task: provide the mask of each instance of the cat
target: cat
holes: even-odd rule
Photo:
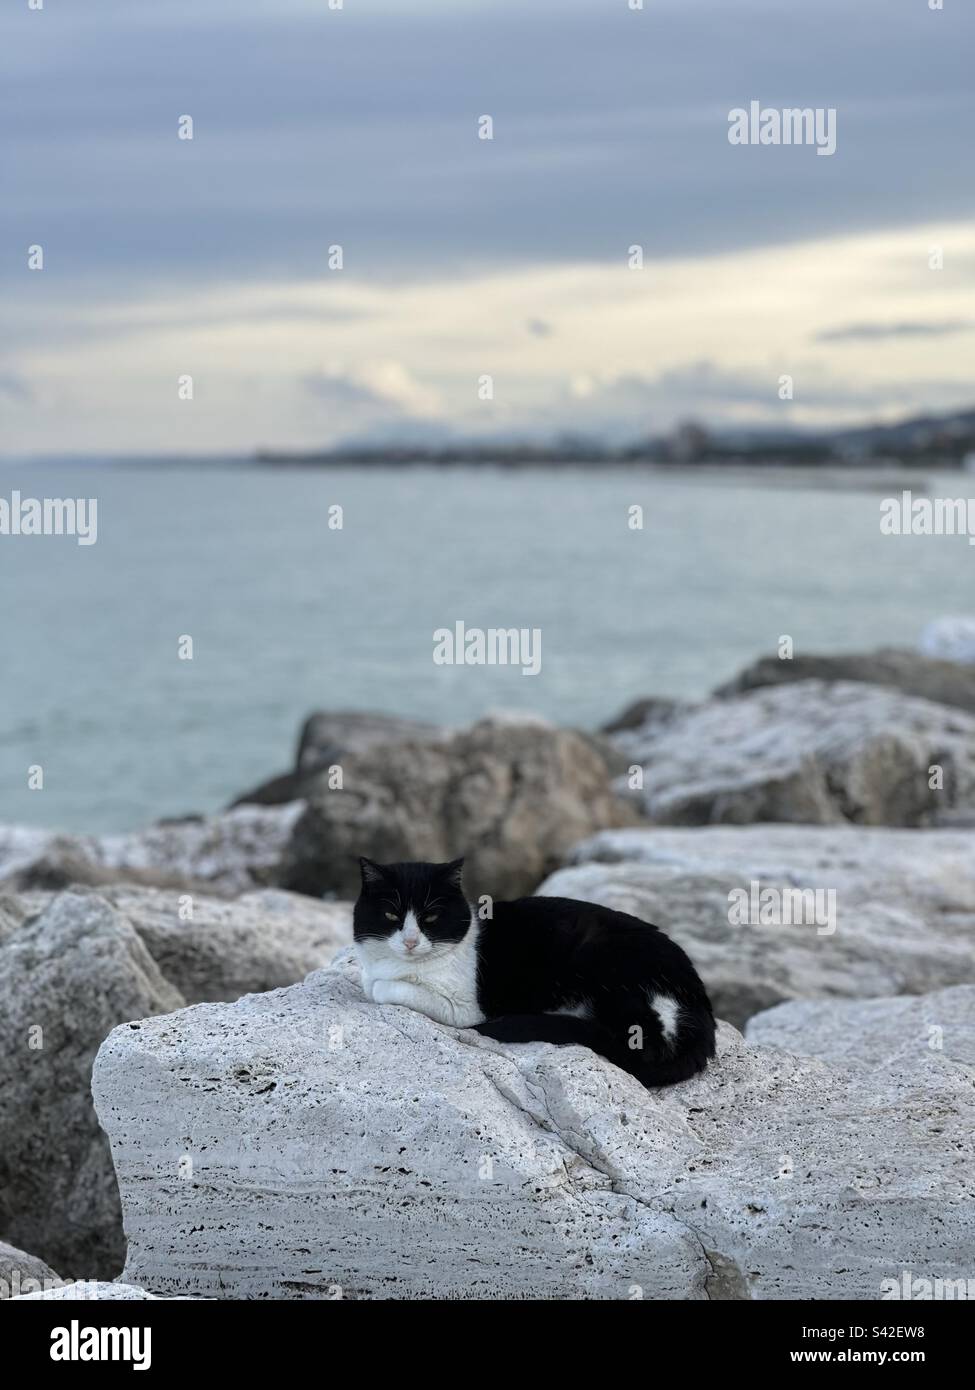
[[[492,916],[482,920],[467,901],[462,884],[463,859],[445,863],[398,863],[382,865],[361,857],[362,888],[354,910],[354,938],[365,995],[375,1002],[408,1006],[444,1024],[469,1029],[510,1044],[537,1041],[585,1045],[652,1088],[684,1081],[702,1070],[715,1054],[715,1022],[708,994],[687,954],[658,928],[633,916],[599,905],[561,898],[539,896],[493,903]]]

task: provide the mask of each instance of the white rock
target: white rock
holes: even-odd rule
[[[800,1000],[786,1003],[752,1017],[747,1026],[746,1037],[754,1043],[864,1069],[912,1070],[923,1077],[948,1062],[975,1069],[975,985],[961,985],[921,996],[854,1000]]]
[[[605,831],[578,845],[571,856],[575,863],[546,880],[539,892],[598,902],[655,923],[687,949],[709,989],[718,1014],[740,1025],[754,1013],[790,998],[827,995],[867,997],[928,991],[975,980],[975,842],[970,832],[874,828],[764,825],[757,826]],[[835,894],[835,932],[814,925],[731,925],[729,893],[749,889],[753,882],[765,889],[799,888]]]
[[[712,700],[663,724],[653,718],[645,727],[613,734],[613,742],[627,758],[645,770],[640,802],[645,813],[657,823],[692,825],[767,822],[842,823],[909,826],[975,820],[975,714],[862,682],[809,680],[756,688],[734,698]],[[933,766],[943,767],[943,787],[931,786]],[[626,775],[616,785],[621,794],[627,790]]]
[[[925,655],[967,664],[975,662],[975,617],[959,616],[945,616],[931,622],[923,629],[918,645],[921,652]]]
[[[130,921],[166,977],[178,988],[187,1003],[235,999],[247,992],[259,992],[290,984],[328,963],[352,941],[352,903],[325,902],[281,890],[267,889],[246,893],[231,900],[119,885],[98,890]]]
[[[114,1031],[99,1052],[92,1084],[99,1116],[112,1141],[129,1243],[124,1279],[166,1293],[242,1298],[880,1298],[883,1279],[898,1277],[902,1265],[943,1278],[968,1270],[975,1229],[971,1176],[975,1097],[970,1069],[945,1062],[920,1086],[898,1074],[864,1073],[749,1045],[723,1024],[717,1065],[680,1087],[653,1093],[583,1048],[505,1047],[470,1032],[454,1032],[406,1009],[365,1002],[354,965],[345,959],[300,985],[226,1005],[204,1005]]]
[[[163,870],[183,878],[206,882],[228,893],[242,893],[275,871],[294,826],[305,808],[301,801],[278,806],[241,806],[218,815],[194,820],[161,823],[132,834],[103,837],[98,854],[103,865],[116,870]]]
[[[68,1267],[96,1274],[115,1274],[123,1257],[117,1193],[107,1147],[94,1116],[89,1089],[91,1063],[98,1045],[116,1023],[201,1000],[228,999],[290,983],[323,965],[352,940],[351,905],[320,902],[278,890],[259,890],[230,901],[202,895],[116,885],[56,895],[38,892],[0,897],[0,1135],[0,1229]]]
[[[20,1295],[10,1301],[49,1300],[123,1301],[142,1300],[155,1300],[156,1296],[140,1288],[125,1283],[88,1280],[75,1282],[51,1289]]]
[[[163,885],[189,884],[228,894],[240,893],[272,881],[295,824],[304,809],[300,801],[278,806],[243,805],[216,816],[164,822],[126,834],[95,836],[56,834],[20,827],[0,827],[0,881],[27,876],[35,887],[64,886],[74,881],[98,885],[128,878]]]
[[[59,894],[39,917],[10,931],[0,946],[0,1229],[16,1244],[38,1254],[62,1271],[80,1270],[97,1275],[117,1273],[123,1255],[117,1193],[104,1135],[100,1132],[89,1095],[91,1065],[99,1043],[113,1027],[128,1020],[181,1007],[184,998],[165,978],[130,923],[100,897],[87,892]]]
[[[18,1297],[23,1293],[35,1292],[45,1287],[51,1287],[62,1282],[59,1276],[45,1261],[0,1241],[0,1299],[5,1300]]]
[[[605,744],[568,729],[557,729],[542,719],[510,716],[487,718],[434,739],[427,736],[374,745],[342,759],[344,790],[340,795],[320,777],[308,793],[307,810],[297,823],[277,882],[304,893],[355,896],[359,889],[358,855],[364,854],[380,861],[443,861],[465,855],[465,881],[472,896],[516,897],[532,891],[577,840],[602,828],[632,823],[637,818],[633,808],[612,794]]]

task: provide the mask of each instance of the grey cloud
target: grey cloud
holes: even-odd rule
[[[942,321],[858,324],[847,325],[823,331],[816,335],[814,340],[818,342],[852,342],[923,337],[941,337],[961,333],[971,332],[975,327],[975,320],[943,320]]]
[[[152,298],[274,281],[323,279],[329,244],[343,244],[346,276],[378,285],[569,261],[620,263],[629,244],[641,242],[649,262],[972,215],[975,191],[969,177],[975,7],[957,4],[935,14],[920,0],[830,0],[786,7],[774,0],[648,0],[643,13],[601,0],[346,0],[344,11],[330,13],[322,0],[166,0],[165,4],[86,0],[86,5],[4,6],[0,16],[0,112],[7,149],[0,220],[2,294],[24,332],[15,345],[23,353],[113,334],[122,352],[133,319],[112,314],[114,300],[147,305],[141,328],[154,332]],[[705,373],[601,386],[585,401],[557,394],[528,416],[542,430],[589,427],[629,433],[648,417],[711,411],[730,414],[767,405],[766,384]],[[754,99],[770,106],[836,106],[838,149],[831,159],[809,158],[809,149],[735,148],[727,143],[727,112]],[[302,396],[312,411],[352,414],[351,429],[407,423],[395,402],[358,381],[306,382]],[[27,271],[23,247],[43,243],[48,261],[42,277]],[[496,119],[493,143],[475,139],[475,119],[486,112]],[[177,141],[176,121],[192,114],[197,138]],[[193,326],[230,321],[201,305]],[[530,318],[522,329],[541,339],[552,325]],[[836,343],[872,325],[838,325]]]
[[[0,228],[7,246],[43,240],[63,277],[101,272],[106,290],[130,272],[148,283],[318,273],[330,241],[343,242],[349,272],[377,279],[416,276],[451,265],[611,258],[636,239],[654,256],[720,250],[842,230],[969,213],[975,196],[958,172],[968,161],[972,98],[967,52],[975,39],[975,13],[960,6],[948,17],[909,0],[826,0],[783,16],[778,0],[653,0],[642,13],[572,0],[556,3],[347,8],[332,15],[315,3],[135,6],[89,0],[89,5],[38,14],[6,6],[0,62],[9,155]],[[808,161],[806,149],[737,149],[727,143],[727,111],[753,97],[771,105],[837,105],[839,149],[833,159]],[[495,117],[495,141],[475,140],[475,118],[486,111]],[[176,140],[176,119],[185,112],[195,117],[195,141]]]
[[[4,398],[16,403],[22,403],[32,400],[34,394],[30,385],[21,375],[11,372],[0,372],[0,398]]]
[[[889,396],[894,404],[904,406],[904,393],[900,385],[890,392],[819,378],[816,385],[799,384],[795,403],[778,399],[778,371],[766,375],[730,371],[706,360],[689,366],[672,369],[651,376],[634,373],[595,383],[590,393],[582,397],[561,396],[537,412],[537,434],[542,437],[564,428],[588,431],[617,443],[665,431],[684,418],[694,418],[716,428],[731,428],[745,424],[796,428],[795,404],[805,410],[823,409],[834,419],[852,416],[858,418],[873,411]],[[952,404],[971,396],[955,382]]]

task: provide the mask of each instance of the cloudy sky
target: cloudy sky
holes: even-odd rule
[[[0,76],[4,138],[0,451],[7,455],[50,452],[174,453],[330,444],[341,440],[551,435],[570,430],[628,438],[666,429],[688,415],[718,424],[823,425],[975,404],[975,243],[973,163],[975,8],[965,0],[815,0],[643,0],[473,0],[243,0],[42,0],[7,0],[0,18]],[[836,107],[837,153],[821,158],[811,146],[731,146],[728,113],[754,100],[766,107]],[[779,400],[781,375],[794,377],[794,401]],[[478,399],[478,378],[493,377],[494,400]],[[40,245],[45,268],[28,270],[28,247]],[[177,382],[192,375],[193,401],[179,400]],[[492,116],[494,140],[477,138],[482,115]],[[329,269],[329,246],[342,245],[343,269]],[[628,267],[630,246],[643,246],[643,270]],[[193,117],[193,140],[177,138],[183,115]]]

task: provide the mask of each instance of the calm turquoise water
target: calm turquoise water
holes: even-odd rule
[[[913,644],[927,619],[974,608],[975,551],[961,538],[892,538],[879,535],[879,492],[754,485],[729,476],[716,483],[628,470],[581,472],[308,471],[205,467],[127,468],[76,464],[0,467],[0,495],[97,497],[99,541],[86,549],[68,538],[0,537],[0,820],[90,830],[125,829],[162,815],[217,808],[248,785],[289,765],[300,720],[314,707],[368,708],[459,723],[496,708],[535,710],[560,722],[594,727],[640,694],[700,696],[789,633],[799,649],[857,649],[884,643]],[[534,678],[515,668],[434,666],[432,633],[459,620],[470,626],[541,628],[542,668]],[[176,644],[184,633],[194,638],[194,660],[179,661]],[[30,764],[44,766],[44,790],[26,788]],[[644,530],[627,529],[627,508],[644,507]],[[328,529],[328,507],[344,507],[344,529]],[[968,495],[957,475],[939,492]]]

